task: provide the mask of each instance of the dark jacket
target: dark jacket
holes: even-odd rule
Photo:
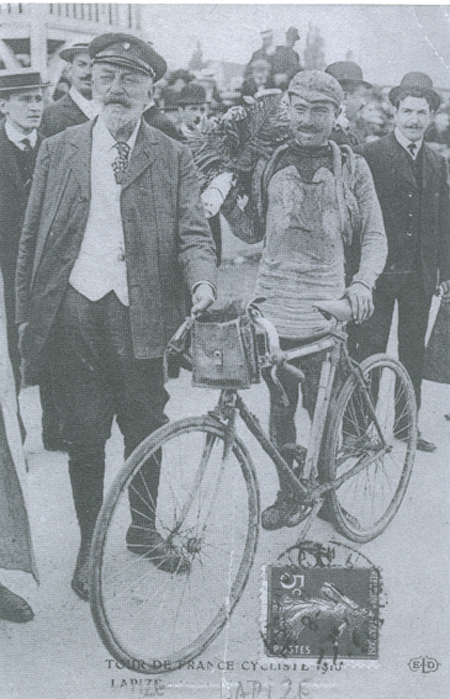
[[[182,141],[183,139],[173,122],[162,112],[160,110],[156,104],[154,104],[144,111],[143,116],[144,120],[151,126],[158,129],[175,140]]]
[[[40,129],[46,138],[59,133],[69,127],[83,124],[88,121],[88,117],[84,113],[73,100],[68,93],[60,99],[49,105],[44,109],[42,121]]]
[[[388,257],[383,275],[396,274],[405,270],[406,251],[413,235],[417,235],[419,242],[419,270],[423,279],[425,293],[432,294],[438,282],[450,279],[450,204],[446,162],[443,157],[435,152],[425,142],[422,147],[422,188],[416,180],[413,161],[391,133],[377,141],[369,143],[358,149],[368,162],[374,181],[383,216],[388,242]]]
[[[5,301],[8,323],[14,323],[14,282],[19,243],[31,182],[24,183],[19,167],[17,156],[18,149],[7,137],[4,123],[0,128],[0,265],[3,276],[5,291]],[[38,135],[38,140],[35,150],[36,154],[43,137]]]
[[[215,283],[216,273],[214,245],[199,195],[199,185],[193,160],[187,148],[142,122],[139,131],[122,188],[121,203],[126,256],[133,344],[136,357],[146,359],[162,356],[167,342],[184,319],[184,281],[190,289],[197,282],[205,280]],[[79,252],[90,208],[90,163],[93,122],[71,128],[43,142],[39,154],[20,244],[16,282],[17,301],[16,323],[29,322],[23,344],[23,353],[31,368],[43,348],[68,284],[71,271]]]

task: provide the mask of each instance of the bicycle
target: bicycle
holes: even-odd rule
[[[382,354],[372,356],[359,365],[348,356],[344,326],[350,315],[348,300],[323,304],[319,310],[334,323],[331,331],[306,345],[283,353],[277,351],[272,333],[270,350],[262,358],[276,382],[280,366],[301,380],[302,372],[290,362],[320,352],[324,352],[319,389],[307,453],[299,455],[294,468],[273,444],[236,389],[222,389],[217,406],[205,416],[185,418],[163,426],[141,443],[124,465],[105,500],[97,523],[92,550],[90,592],[92,616],[107,650],[126,667],[142,673],[158,673],[180,668],[205,650],[223,628],[244,591],[255,556],[260,520],[260,498],[256,472],[248,449],[235,429],[238,415],[276,466],[287,474],[300,503],[301,540],[322,507],[338,531],[352,541],[365,543],[382,533],[397,512],[407,489],[413,464],[417,436],[416,407],[412,384],[402,364]],[[178,574],[165,572],[142,556],[128,551],[125,542],[130,519],[129,491],[151,457],[162,465],[156,512],[156,527],[179,554],[184,565]],[[344,366],[346,377],[336,396],[332,391],[337,365]],[[149,497],[143,507],[155,508]]]

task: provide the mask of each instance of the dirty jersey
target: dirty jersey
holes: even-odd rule
[[[266,298],[263,308],[264,312],[274,323],[280,335],[287,338],[303,338],[325,331],[330,324],[313,306],[323,300],[340,298],[345,291],[344,246],[336,189],[335,177],[332,171],[332,153],[329,147],[310,149],[297,146],[283,154],[271,179],[267,191],[266,242],[259,270],[255,295]]]

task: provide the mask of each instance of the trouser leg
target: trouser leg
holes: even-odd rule
[[[164,409],[169,397],[164,385],[163,358],[144,360],[136,359],[133,352],[129,310],[121,304],[114,294],[109,294],[105,301],[106,322],[110,352],[109,362],[110,372],[109,378],[113,393],[114,409],[118,425],[124,437],[125,451],[124,455],[127,459],[137,446],[153,432],[168,421]],[[129,495],[133,525],[154,528],[156,504],[161,467],[161,453],[157,452],[144,464],[130,485]]]
[[[164,387],[162,358],[153,360],[136,360],[122,362],[123,388],[122,395],[118,401],[117,420],[125,440],[125,459],[149,435],[168,421],[163,409],[170,397]],[[157,498],[161,469],[162,450],[158,450],[142,467],[130,485],[129,494],[132,522],[135,526],[154,528]]]
[[[69,287],[58,316],[51,342],[52,355],[54,359],[53,374],[55,394],[62,421],[62,436],[68,442],[69,472],[75,508],[81,532],[82,542],[91,538],[99,510],[102,504],[105,461],[105,444],[110,435],[114,409],[114,397],[108,377],[108,358],[105,352],[107,338],[104,334],[101,302],[93,303]]]
[[[370,318],[360,325],[350,324],[348,328],[349,338],[348,346],[350,354],[356,361],[361,362],[369,356],[378,353],[386,352],[391,327],[395,303],[398,292],[401,287],[401,279],[399,275],[394,278],[380,279],[374,294],[374,312]]]
[[[399,359],[409,373],[414,389],[418,410],[421,403],[421,389],[425,349],[425,339],[432,299],[432,295],[425,295],[421,278],[417,275],[412,275],[405,281],[398,298],[399,317],[398,324],[398,349]]]

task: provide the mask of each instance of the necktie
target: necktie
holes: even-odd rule
[[[21,139],[20,143],[23,144],[23,149],[22,147],[23,152],[27,153],[31,151],[32,149],[31,143],[29,139],[25,137],[26,138]]]
[[[416,143],[409,143],[407,147],[410,153],[414,160],[417,148],[417,147]]]
[[[116,183],[122,185],[124,178],[128,165],[128,159],[130,150],[130,146],[125,142],[117,142],[115,145],[118,151],[118,155],[112,164],[113,169]]]

